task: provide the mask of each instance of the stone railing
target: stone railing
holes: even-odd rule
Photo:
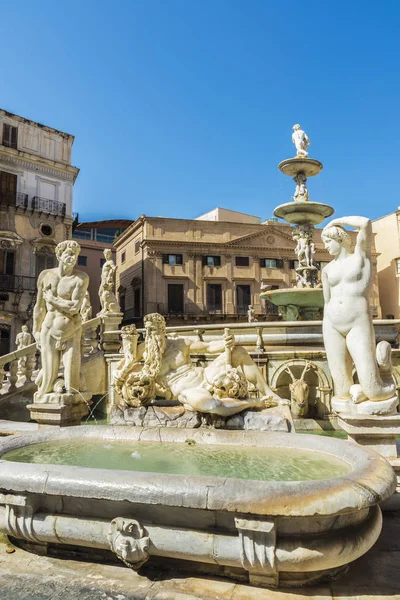
[[[37,348],[35,342],[21,349],[2,356],[0,356],[0,394],[5,392],[9,393],[14,391],[19,387],[33,382],[33,374],[37,366]],[[8,370],[5,369],[8,364]]]

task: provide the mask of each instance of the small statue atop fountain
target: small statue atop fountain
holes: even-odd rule
[[[187,410],[227,417],[251,408],[263,408],[287,403],[270,390],[257,366],[243,347],[234,345],[234,338],[227,329],[222,340],[207,342],[190,338],[173,338],[167,337],[164,317],[157,313],[145,315],[144,321],[146,332],[145,342],[137,345],[136,331],[124,329],[124,358],[117,366],[114,376],[114,386],[127,405],[134,406],[146,405],[157,396],[180,401]],[[205,367],[193,365],[190,352],[212,353],[220,355]],[[248,399],[248,383],[252,383],[262,398]],[[139,363],[143,358],[144,364]]]
[[[87,291],[83,300],[80,312],[81,314],[83,324],[92,318],[92,307],[91,305],[89,291]]]
[[[105,262],[102,267],[101,282],[99,290],[99,296],[102,309],[99,314],[102,315],[109,313],[120,313],[120,309],[119,304],[114,292],[115,284],[115,276],[116,266],[112,258],[112,250],[107,248],[104,251]]]
[[[307,158],[308,154],[307,150],[310,144],[310,141],[307,135],[301,128],[299,124],[294,124],[293,129],[294,131],[292,135],[292,140],[296,148],[297,152],[297,157],[303,158]]]
[[[307,178],[303,170],[296,175],[293,179],[296,184],[296,188],[295,193],[293,198],[295,202],[305,202],[309,200],[308,194],[308,190],[306,185],[307,181]]]
[[[329,367],[333,378],[335,395],[332,401],[332,408],[337,412],[361,412],[365,414],[381,414],[393,412],[398,403],[395,382],[392,375],[391,348],[388,342],[382,341],[375,347],[375,336],[369,304],[369,298],[372,281],[372,224],[368,218],[351,216],[332,220],[323,230],[322,239],[328,251],[334,258],[322,271],[322,280],[325,305],[323,323],[323,334]],[[354,251],[351,251],[351,238],[343,226],[349,226],[359,230]],[[352,365],[353,361],[357,372],[359,383],[354,385],[352,375]],[[359,411],[353,406],[363,403]]]
[[[253,306],[252,305],[248,305],[248,309],[247,313],[248,323],[257,322],[257,318],[255,316],[255,311]]]
[[[88,275],[81,271],[74,269],[80,250],[79,244],[73,240],[68,240],[60,243],[56,246],[55,253],[59,263],[57,267],[42,271],[39,276],[37,286],[37,298],[33,313],[33,334],[41,354],[41,369],[36,380],[38,389],[34,396],[34,403],[53,403],[53,392],[61,393],[74,394],[80,390],[80,376],[82,321],[80,311],[87,289],[89,281]],[[63,377],[59,379],[59,372],[61,361],[64,367]]]

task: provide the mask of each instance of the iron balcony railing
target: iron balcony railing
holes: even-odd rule
[[[8,206],[17,206],[17,207],[21,206],[27,209],[28,205],[28,195],[20,192],[16,193],[15,191],[9,190],[4,190],[0,192],[0,204],[4,204]]]
[[[210,314],[222,314],[222,305],[220,304],[213,304],[209,303],[208,305],[207,303],[207,312]]]
[[[61,202],[44,198],[38,196],[34,196],[31,201],[32,210],[44,213],[49,214],[60,216],[65,216],[66,212],[66,204]]]
[[[0,290],[9,292],[24,291],[35,291],[37,279],[35,277],[31,277],[19,275],[0,274]]]

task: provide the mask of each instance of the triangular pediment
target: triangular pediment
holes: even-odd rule
[[[254,232],[234,239],[224,245],[233,247],[242,246],[247,247],[290,248],[294,248],[296,245],[291,235],[285,231],[281,231],[276,227],[270,226],[260,231]]]

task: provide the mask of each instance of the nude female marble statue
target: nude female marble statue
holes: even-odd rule
[[[124,332],[125,337],[132,333],[132,341],[126,340],[128,352],[124,352],[124,360],[118,365],[114,375],[114,385],[127,403],[134,403],[136,390],[149,386],[152,394],[179,401],[188,410],[224,416],[229,416],[254,407],[262,408],[288,403],[270,390],[257,366],[243,347],[234,345],[234,337],[227,333],[222,340],[206,342],[189,338],[175,338],[167,337],[164,318],[159,313],[145,315],[144,322],[146,333],[145,342],[136,346],[136,337],[135,332]],[[204,367],[194,365],[190,357],[191,352],[220,354],[216,359]],[[247,382],[251,382],[260,393],[261,398],[250,399],[242,394],[247,392]],[[143,394],[142,399],[151,399]],[[144,364],[139,363],[143,358]]]
[[[33,314],[33,334],[41,354],[41,368],[36,381],[38,388],[34,398],[35,403],[51,401],[46,395],[56,391],[54,386],[58,378],[61,358],[64,366],[64,379],[63,388],[66,393],[73,393],[79,390],[80,378],[81,341],[82,325],[80,309],[88,287],[89,278],[86,273],[74,269],[80,249],[79,244],[73,240],[67,240],[58,244],[55,251],[59,265],[54,268],[45,270],[40,273],[37,284],[38,292]]]
[[[369,304],[369,295],[372,282],[372,263],[371,259],[372,237],[372,225],[370,219],[355,216],[334,219],[323,230],[322,239],[328,251],[334,258],[322,271],[322,280],[325,305],[323,323],[323,334],[329,367],[333,378],[335,395],[332,402],[332,408],[341,407],[341,401],[351,401],[355,404],[366,401],[377,402],[393,398],[396,404],[394,380],[391,375],[390,345],[386,342],[380,342],[376,348],[374,331]],[[354,252],[351,251],[351,239],[343,226],[349,226],[358,230]],[[353,361],[357,372],[359,384],[353,384],[352,365]]]

